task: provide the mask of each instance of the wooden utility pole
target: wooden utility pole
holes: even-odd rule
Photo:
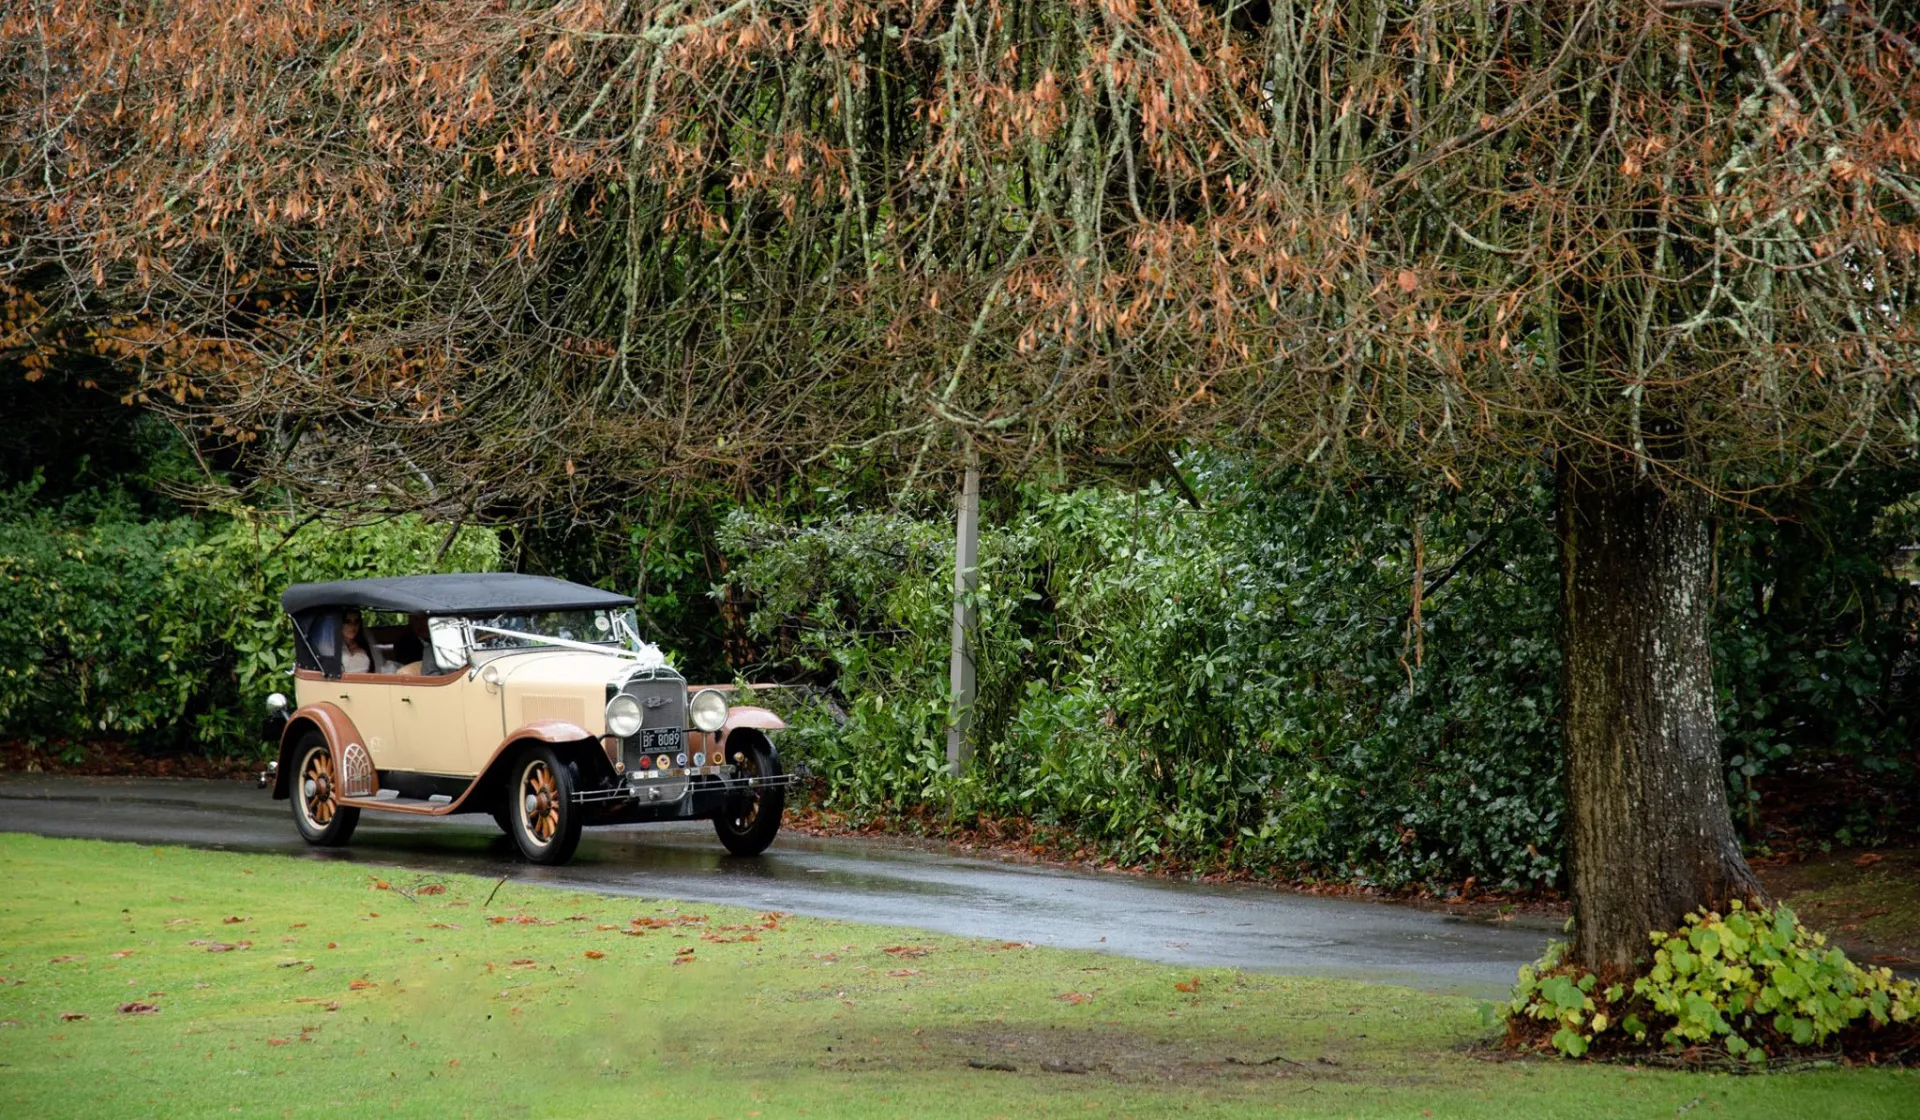
[[[954,573],[954,602],[951,641],[950,693],[953,701],[947,735],[947,758],[951,774],[959,777],[972,752],[968,737],[975,694],[975,666],[971,645],[977,622],[975,595],[978,585],[979,464],[970,447],[958,508]]]

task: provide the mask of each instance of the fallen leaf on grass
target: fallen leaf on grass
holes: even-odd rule
[[[64,1012],[59,1016],[60,1022],[70,1022],[74,1021],[85,1020],[90,1017],[84,1013],[72,1012]]]
[[[705,923],[709,920],[706,915],[682,915],[666,918],[659,918],[642,916],[631,919],[630,924],[638,929],[659,929],[677,926],[687,926]]]
[[[251,948],[251,941],[242,940],[231,944],[215,940],[203,939],[193,939],[187,943],[192,946],[203,947],[208,953],[220,953],[245,950]]]
[[[881,948],[883,952],[904,959],[914,959],[924,957],[930,953],[933,947],[916,945],[895,945]]]
[[[1867,867],[1879,862],[1885,858],[1883,854],[1877,853],[1868,853],[1860,856],[1851,861],[1855,866],[1862,867]]]
[[[891,977],[902,978],[919,975],[922,970],[910,968],[889,970],[887,975]]]
[[[521,958],[510,961],[510,965],[514,967],[531,968],[537,967],[537,962],[531,958]]]
[[[289,1039],[274,1037],[266,1040],[267,1045],[272,1046],[284,1046],[289,1044]]]
[[[372,982],[365,979],[354,979],[349,984],[349,989],[353,991],[365,990],[375,986]]]
[[[118,1010],[120,1014],[139,1015],[157,1014],[161,1010],[155,1005],[139,1001],[133,1001],[119,1005]]]
[[[596,931],[610,931],[619,929],[619,926],[611,924],[599,924],[595,926]]]
[[[129,949],[108,954],[112,959],[123,959],[129,957],[134,954],[134,950]]]
[[[434,883],[430,883],[419,887],[416,893],[423,895],[440,895],[446,893],[446,887],[442,884]]]
[[[1174,986],[1179,991],[1189,993],[1197,992],[1201,986],[1201,982],[1200,978],[1196,976],[1187,981],[1180,982],[1176,982]]]
[[[373,889],[382,891],[391,890],[390,884],[387,881],[376,879],[373,882]]]
[[[597,950],[588,950],[583,954],[587,959],[594,960],[599,960],[605,958],[605,953]]]
[[[1074,1005],[1079,1005],[1093,1001],[1095,997],[1092,993],[1070,991],[1054,997],[1063,1002]]]
[[[1005,941],[998,947],[1001,949],[1030,949],[1034,948],[1034,943],[1030,941]]]
[[[50,959],[48,963],[53,964],[70,963],[84,960],[86,956],[78,954],[66,954]]]
[[[306,959],[291,959],[285,961],[279,962],[276,967],[284,969],[310,964],[310,960]]]
[[[434,929],[439,929],[456,930],[462,928],[457,924],[453,924],[442,922],[434,922],[429,924],[427,928]]]
[[[250,917],[234,916],[230,916],[222,919],[222,924],[242,924],[250,920]]]

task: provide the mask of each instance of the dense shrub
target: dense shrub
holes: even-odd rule
[[[1704,1047],[1755,1064],[1795,1049],[1824,1046],[1846,1031],[1904,1028],[1910,1042],[1920,1040],[1909,1025],[1920,1019],[1920,984],[1895,978],[1889,969],[1863,969],[1802,924],[1789,908],[1747,910],[1736,900],[1725,915],[1707,909],[1689,915],[1680,930],[1650,932],[1652,954],[1641,976],[1605,985],[1594,974],[1562,962],[1565,945],[1553,942],[1540,962],[1523,968],[1508,1008],[1514,1042],[1539,1041],[1563,1054],[1579,1058],[1598,1045],[1607,1051]]]
[[[284,686],[292,655],[292,635],[277,600],[291,582],[436,570],[491,570],[499,564],[499,543],[490,530],[463,528],[449,545],[446,530],[410,517],[350,527],[304,522],[245,508],[217,516],[144,521],[128,518],[120,508],[34,510],[29,487],[0,507],[0,729],[9,736],[58,741],[66,752],[80,750],[88,738],[104,735],[197,747],[215,755],[258,750],[256,730],[265,694]]]
[[[1521,888],[1558,882],[1562,860],[1557,575],[1548,480],[1532,475],[1478,494],[1381,482],[1330,491],[1292,474],[1259,480],[1234,461],[1190,459],[1184,465],[1200,506],[1171,489],[1020,490],[989,510],[982,538],[975,765],[958,781],[945,776],[952,530],[944,514],[834,512],[810,517],[736,510],[719,537],[733,561],[729,593],[752,601],[762,656],[839,691],[836,718],[802,720],[787,747],[810,758],[837,806],[862,816],[926,810],[963,823],[983,816],[1052,825],[1122,861],[1173,859],[1215,867],[1312,874],[1384,884]],[[1754,779],[1810,750],[1884,768],[1889,789],[1908,781],[1906,719],[1896,684],[1909,642],[1904,586],[1886,564],[1900,540],[1920,539],[1920,527],[1897,503],[1900,479],[1868,478],[1783,508],[1792,520],[1730,519],[1721,526],[1716,653],[1735,804],[1750,806]],[[1419,628],[1411,625],[1417,535],[1423,587]]]
[[[1300,871],[1395,884],[1418,882],[1525,886],[1555,878],[1558,868],[1557,664],[1550,603],[1531,589],[1553,583],[1536,497],[1526,484],[1499,498],[1408,494],[1381,486],[1338,492],[1251,482],[1235,464],[1194,463],[1204,510],[1170,490],[1027,492],[982,535],[976,764],[957,782],[944,775],[951,538],[945,522],[896,514],[845,514],[797,524],[739,513],[722,530],[737,582],[756,598],[755,624],[773,655],[835,682],[847,701],[842,725],[814,722],[789,739],[828,780],[836,804],[860,814],[934,805],[960,817],[1022,818],[1066,830],[1122,861],[1174,859],[1256,871]],[[1427,586],[1418,642],[1411,631],[1412,517],[1419,511]]]

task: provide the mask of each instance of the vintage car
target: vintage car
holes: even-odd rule
[[[295,631],[294,703],[277,693],[270,698],[265,734],[280,750],[267,775],[275,799],[290,799],[297,828],[310,845],[345,845],[364,810],[434,816],[489,812],[530,862],[559,865],[573,856],[584,825],[709,818],[729,852],[754,856],[769,846],[780,826],[788,781],[770,734],[785,725],[764,708],[729,705],[726,688],[692,688],[636,630],[631,598],[548,577],[494,573],[395,577],[294,585],[281,598]]]

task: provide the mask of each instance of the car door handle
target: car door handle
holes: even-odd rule
[[[404,697],[399,698],[402,703],[411,704],[412,701],[410,697]]]
[[[337,698],[342,701],[350,702],[350,696],[346,694],[340,694]]]

